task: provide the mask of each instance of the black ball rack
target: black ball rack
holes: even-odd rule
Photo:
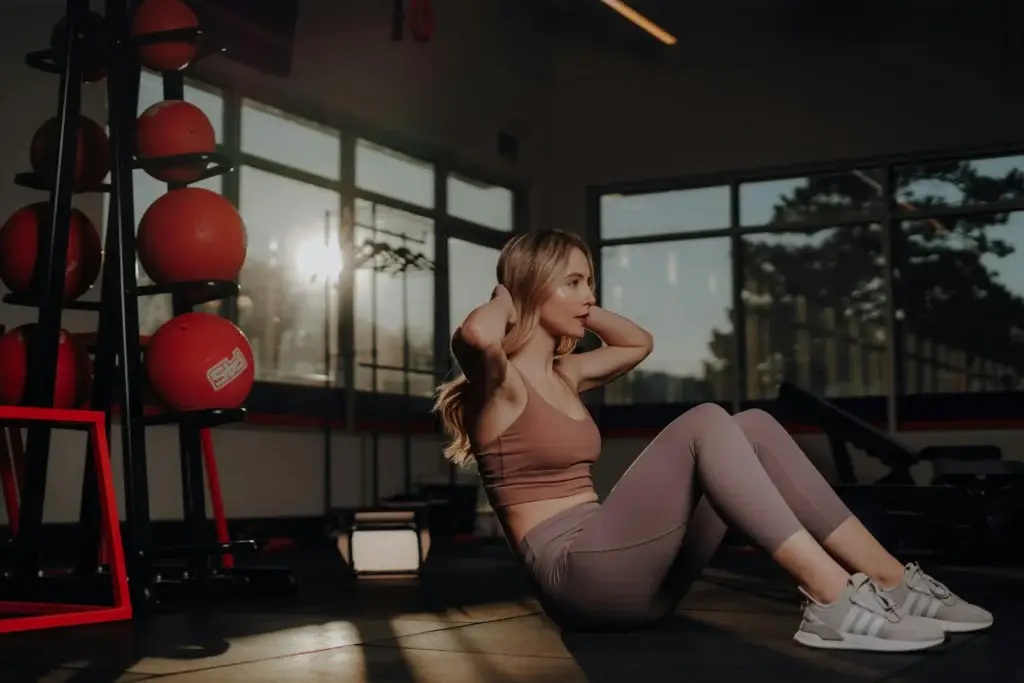
[[[26,406],[52,406],[63,309],[98,311],[99,323],[94,344],[94,377],[90,408],[106,413],[108,433],[115,413],[119,415],[125,506],[123,541],[133,606],[139,610],[173,600],[290,596],[296,589],[295,575],[288,569],[271,567],[226,567],[222,556],[259,548],[254,540],[217,543],[207,520],[201,430],[246,419],[245,409],[152,413],[144,410],[144,376],[138,309],[138,297],[171,294],[174,317],[192,311],[195,306],[236,296],[240,290],[235,282],[209,281],[140,286],[135,275],[137,262],[132,170],[175,167],[184,164],[207,168],[198,180],[233,171],[233,160],[222,153],[192,154],[156,159],[136,158],[134,138],[141,72],[137,46],[164,41],[194,41],[200,44],[197,58],[211,53],[200,29],[181,29],[133,38],[129,32],[134,0],[105,0],[102,41],[87,33],[98,25],[87,0],[67,0],[64,42],[59,57],[52,48],[27,54],[27,66],[60,76],[58,107],[60,142],[54,179],[23,172],[15,177],[18,184],[50,193],[50,229],[40,231],[33,294],[4,296],[5,303],[39,308],[36,338],[30,346]],[[25,471],[18,533],[0,559],[0,594],[18,593],[18,599],[44,601],[54,598],[100,604],[111,601],[108,567],[99,563],[100,511],[92,453],[87,451],[74,568],[58,576],[41,571],[44,499],[49,463],[51,425],[28,428]],[[72,202],[84,64],[95,64],[99,57],[107,66],[107,97],[112,165],[110,183],[96,189],[110,194],[105,241],[100,301],[62,301]],[[152,536],[147,468],[146,426],[177,425],[179,444],[186,539],[183,546],[156,547]],[[184,82],[182,72],[163,73],[164,99],[184,100]],[[106,55],[86,54],[89,49],[105,49]],[[168,184],[169,191],[185,184]]]

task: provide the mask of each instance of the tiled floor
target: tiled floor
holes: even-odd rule
[[[129,623],[0,637],[0,683],[108,683],[150,680],[162,683],[325,682],[419,683],[612,682],[807,680],[905,683],[955,681],[983,682],[1024,681],[1024,663],[1017,662],[1023,600],[1020,572],[981,573],[963,570],[936,571],[956,589],[993,607],[999,624],[990,634],[957,637],[937,651],[915,655],[882,655],[820,652],[794,646],[791,639],[798,620],[797,594],[779,574],[761,561],[729,556],[721,557],[682,604],[677,622],[658,631],[608,635],[562,634],[543,616],[500,547],[471,560],[454,560],[418,586],[394,583],[346,584],[329,555],[306,561],[299,573],[305,590],[297,601],[273,605],[226,605],[199,611],[172,611]]]

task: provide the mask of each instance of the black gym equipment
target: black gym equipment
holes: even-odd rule
[[[1000,448],[990,445],[932,446],[916,450],[824,399],[785,381],[780,387],[777,402],[783,411],[821,428],[827,436],[835,464],[837,482],[836,489],[847,504],[884,543],[902,557],[929,556],[960,563],[1015,561],[1024,554],[1023,540],[1014,533],[1024,515],[1024,463],[1003,461]],[[890,472],[872,484],[858,484],[847,445],[858,448],[888,467]],[[931,463],[933,473],[928,485],[917,485],[909,469],[921,463]]]
[[[137,285],[132,170],[153,165],[207,164],[203,179],[230,171],[234,161],[220,153],[187,155],[144,161],[134,158],[133,143],[141,69],[136,52],[139,42],[194,40],[202,44],[202,30],[174,30],[133,40],[129,34],[133,0],[105,0],[105,42],[84,35],[96,22],[87,0],[66,1],[66,47],[59,60],[51,49],[32,53],[25,58],[28,66],[60,75],[58,115],[62,132],[56,179],[41,178],[29,173],[16,176],[17,184],[49,192],[53,212],[49,231],[41,231],[36,293],[28,297],[5,296],[6,303],[39,308],[38,336],[30,361],[27,405],[51,406],[62,308],[99,312],[91,408],[106,413],[109,433],[112,414],[119,413],[126,513],[123,536],[128,574],[134,608],[145,608],[169,599],[291,595],[297,588],[291,570],[274,568],[227,568],[213,558],[258,548],[254,540],[218,544],[206,519],[204,477],[200,430],[245,419],[245,409],[143,415],[143,360],[141,356],[137,297],[172,294],[174,316],[191,311],[194,306],[237,296],[239,286],[233,282],[194,282],[171,286]],[[50,447],[50,427],[29,429],[19,532],[0,563],[0,595],[18,594],[18,600],[50,601],[53,594],[62,602],[108,603],[111,599],[107,566],[98,566],[99,514],[92,454],[87,452],[79,525],[77,559],[73,571],[58,577],[40,577],[40,552],[44,531],[42,517]],[[102,276],[102,300],[62,303],[77,135],[76,120],[81,111],[82,68],[97,58],[82,51],[89,45],[102,45],[109,69],[107,89],[112,166],[109,204]],[[146,459],[146,426],[174,424],[178,426],[186,538],[184,546],[156,547],[152,540]],[[183,75],[179,72],[163,74],[165,99],[184,99]]]

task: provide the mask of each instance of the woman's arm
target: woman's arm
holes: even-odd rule
[[[464,373],[471,384],[480,383],[489,391],[502,385],[505,377],[507,362],[502,346],[508,327],[516,322],[516,312],[512,299],[505,287],[499,285],[495,289],[489,302],[474,309],[454,332],[451,345],[452,351]]]
[[[591,309],[587,322],[587,328],[601,338],[605,345],[597,350],[568,356],[559,360],[559,369],[575,384],[577,391],[582,392],[596,388],[611,381],[634,368],[650,354],[653,348],[653,336],[628,319],[594,305]]]

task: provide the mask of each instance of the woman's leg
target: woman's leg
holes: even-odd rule
[[[697,572],[721,539],[723,518],[751,537],[797,579],[811,600],[795,639],[812,647],[906,651],[924,649],[943,642],[942,629],[899,617],[866,575],[849,576],[805,530],[770,479],[742,430],[728,413],[716,405],[704,405],[687,412],[666,428],[640,455],[597,511],[590,515],[568,543],[554,588],[560,616],[570,625],[591,626],[646,622],[663,616],[675,606],[670,599],[680,583]]]
[[[883,587],[902,613],[936,620],[945,630],[960,632],[980,630],[993,624],[993,616],[985,610],[962,600],[947,588],[924,573],[915,565],[903,565],[891,555],[849,510],[783,427],[765,411],[751,410],[736,415],[734,419],[747,437],[772,480],[805,528],[837,559],[849,569],[866,574]]]
[[[733,418],[753,447],[760,461],[774,484],[802,524],[823,547],[842,564],[853,571],[865,573],[884,586],[891,587],[899,584],[903,576],[904,566],[886,550],[854,516],[787,431],[770,414],[760,410],[750,410],[739,413]]]
[[[771,481],[742,431],[725,410],[711,403],[690,410],[667,427],[635,461],[593,517],[589,519],[569,548],[567,564],[568,575],[592,576],[615,584],[613,592],[606,589],[587,590],[583,581],[576,588],[588,591],[587,603],[597,612],[629,612],[631,617],[660,616],[654,613],[672,608],[671,599],[685,577],[696,576],[725,534],[721,518],[739,528],[768,552],[820,602],[832,602],[845,591],[849,575],[808,534]]]
[[[894,570],[902,576],[903,567],[894,560],[896,570],[884,558],[892,559],[875,540],[874,547],[855,537],[857,528],[867,532],[783,427],[767,412],[755,409],[741,412],[733,418],[753,448],[756,456],[770,479],[800,523],[819,544],[828,539],[847,538],[838,544],[841,550],[836,558],[842,562],[848,555],[844,550],[849,547],[862,547],[867,549],[861,561],[845,565],[879,580],[890,580]],[[666,582],[666,593],[680,600],[717,549],[725,535],[727,526],[717,515],[706,499],[702,499],[695,512],[678,558]],[[808,543],[804,542],[787,549],[793,556],[787,563],[795,563],[816,551],[803,548]],[[876,548],[883,552],[880,558],[876,553]],[[826,541],[823,548],[832,551]]]

